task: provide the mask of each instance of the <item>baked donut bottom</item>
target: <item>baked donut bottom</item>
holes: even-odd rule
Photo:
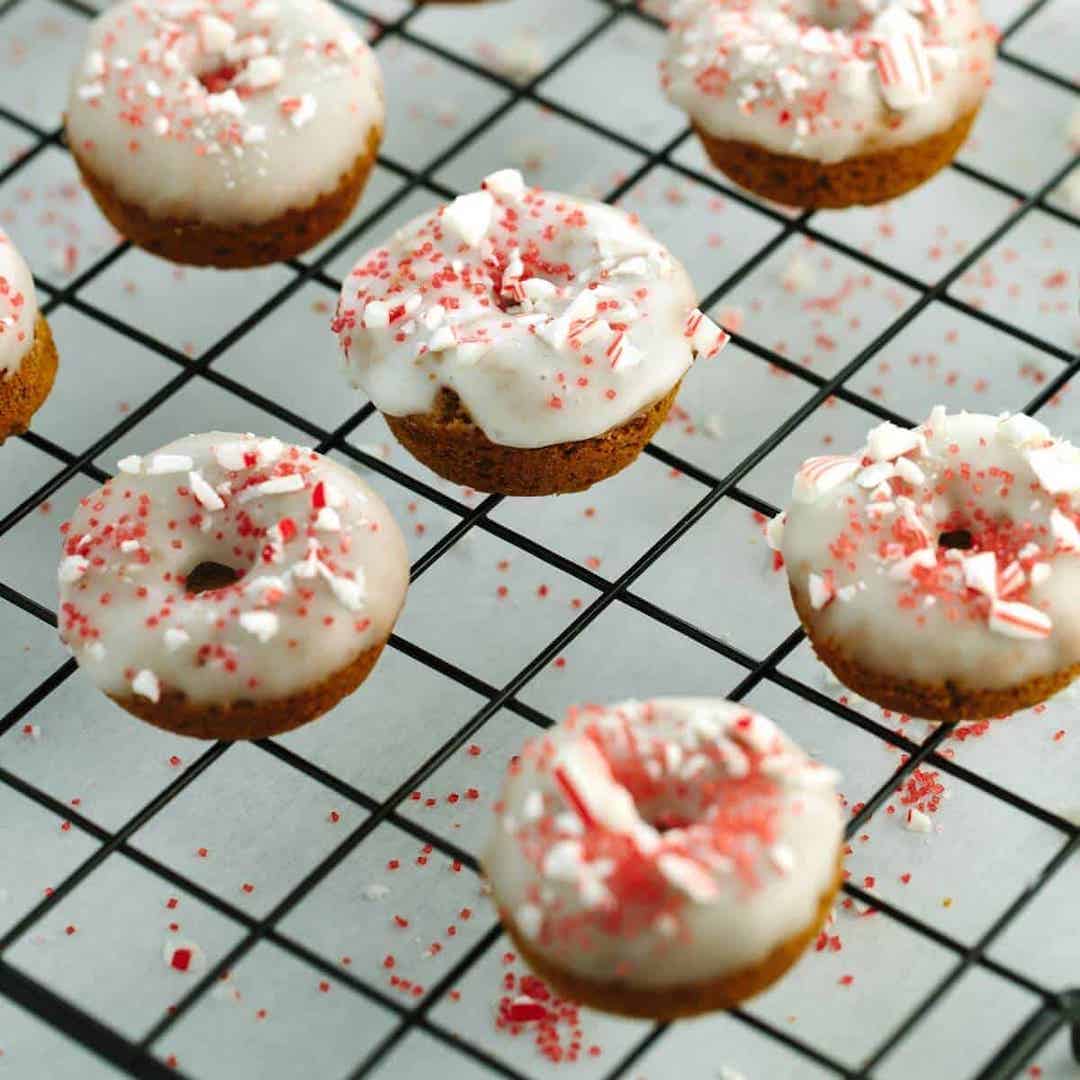
[[[1080,663],[1043,676],[1009,687],[994,689],[964,686],[948,680],[936,683],[927,683],[900,677],[866,667],[846,655],[842,642],[835,637],[822,634],[806,597],[791,586],[790,593],[801,622],[819,659],[832,671],[844,686],[882,707],[918,718],[944,723],[990,719],[1003,716],[1039,704],[1063,689],[1080,676]]]
[[[145,722],[174,734],[207,740],[255,740],[284,734],[320,717],[359,687],[373,670],[386,644],[382,641],[368,648],[349,664],[317,684],[285,697],[263,701],[239,700],[230,703],[209,705],[193,703],[180,691],[164,691],[156,704],[145,697],[109,695],[115,703]]]
[[[820,897],[813,918],[803,929],[780,943],[756,964],[711,980],[654,988],[637,988],[618,981],[601,982],[571,973],[534,951],[508,919],[504,924],[517,949],[532,970],[548,982],[560,994],[588,1007],[627,1017],[668,1021],[692,1017],[714,1011],[729,1009],[767,989],[788,971],[820,933],[827,920],[843,880],[842,862],[838,856],[837,872],[832,884]]]
[[[225,226],[190,219],[153,217],[139,205],[122,199],[107,182],[98,177],[72,146],[72,151],[83,181],[103,214],[118,232],[135,245],[175,263],[224,269],[243,269],[265,265],[295,257],[319,243],[347,221],[364,188],[375,162],[383,131],[375,126],[369,130],[366,147],[340,178],[336,187],[305,207],[295,207],[261,224]]]
[[[531,449],[509,447],[494,443],[477,427],[455,391],[442,387],[431,412],[400,417],[383,414],[395,437],[414,457],[446,480],[481,491],[511,496],[541,496],[579,492],[622,471],[633,463],[665,420],[681,386],[681,379],[667,394],[620,425],[592,438]]]
[[[979,110],[979,105],[960,116],[948,127],[911,144],[859,154],[835,163],[825,163],[802,157],[774,152],[752,143],[712,136],[695,123],[694,128],[714,165],[740,186],[757,195],[785,205],[809,209],[839,209],[855,205],[872,205],[893,199],[920,185],[950,163],[964,142]]]
[[[17,370],[6,375],[0,374],[0,445],[11,435],[17,435],[26,431],[34,414],[47,398],[53,385],[58,365],[58,354],[46,319],[39,313],[36,318],[33,342]]]

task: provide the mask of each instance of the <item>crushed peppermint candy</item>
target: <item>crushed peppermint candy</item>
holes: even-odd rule
[[[134,693],[149,700],[155,704],[160,701],[161,693],[161,684],[157,676],[151,671],[146,668],[137,673],[131,682],[131,688]]]
[[[170,970],[184,974],[194,975],[200,972],[206,967],[206,958],[202,949],[195,943],[182,941],[178,942],[168,941],[163,948],[163,956],[165,964]]]
[[[152,456],[145,470],[147,476],[155,476],[170,475],[176,473],[190,473],[194,464],[193,459],[188,455],[165,454],[157,454]]]

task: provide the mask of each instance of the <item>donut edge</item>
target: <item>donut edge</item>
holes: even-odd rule
[[[354,660],[316,685],[286,697],[261,701],[238,701],[222,705],[205,705],[190,702],[181,691],[165,691],[157,704],[144,697],[108,695],[114,702],[139,719],[172,734],[206,740],[237,741],[262,739],[282,735],[316,719],[328,712],[363,683],[373,670],[389,638],[365,650]]]
[[[411,455],[445,479],[479,491],[511,496],[533,497],[580,492],[630,466],[665,421],[681,387],[681,379],[664,396],[615,427],[588,439],[531,449],[513,448],[492,442],[473,421],[454,391],[442,387],[432,412],[401,417],[382,414],[395,437]]]
[[[341,176],[336,187],[305,207],[294,207],[261,224],[225,226],[176,217],[155,218],[137,204],[125,200],[79,156],[69,132],[66,139],[85,186],[110,224],[130,243],[174,263],[223,269],[247,269],[286,260],[302,254],[334,232],[348,219],[360,197],[375,163],[383,135],[382,127],[374,124],[368,131],[365,149],[358,155],[350,169]]]
[[[561,994],[583,1005],[608,1013],[631,1018],[673,1021],[731,1008],[763,992],[790,970],[823,929],[843,882],[842,848],[837,857],[837,872],[830,887],[820,895],[814,916],[803,929],[781,942],[758,963],[715,979],[654,989],[638,989],[616,982],[601,982],[571,974],[537,953],[523,939],[510,919],[503,918],[503,925],[518,951],[532,970],[546,980]]]
[[[4,376],[0,374],[0,446],[8,436],[22,434],[28,429],[31,419],[48,397],[54,383],[59,361],[58,352],[47,321],[40,311],[36,317],[34,338],[18,369]]]
[[[809,209],[839,209],[859,205],[873,205],[893,199],[923,184],[952,161],[965,141],[982,104],[981,99],[972,109],[959,115],[949,127],[910,144],[858,154],[834,163],[823,163],[808,158],[773,152],[753,143],[710,135],[694,120],[693,126],[713,165],[741,187],[760,197],[788,206]]]
[[[948,724],[998,718],[1039,704],[1063,689],[1080,676],[1080,662],[1050,674],[999,690],[991,690],[963,687],[951,681],[928,683],[894,677],[868,668],[846,656],[836,638],[821,634],[805,597],[789,582],[791,597],[803,627],[817,656],[836,676],[844,686],[881,707],[922,719]]]

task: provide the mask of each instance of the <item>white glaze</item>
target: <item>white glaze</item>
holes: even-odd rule
[[[527,189],[519,172],[506,170],[487,178],[482,189],[406,224],[387,245],[364,254],[344,283],[334,328],[339,335],[348,376],[385,414],[404,416],[429,412],[442,386],[457,392],[473,420],[493,443],[529,449],[590,438],[622,423],[669,392],[698,356],[716,356],[727,336],[696,309],[693,287],[685,271],[637,221],[618,209],[571,196]]]
[[[384,502],[355,473],[313,451],[251,436],[216,432],[185,437],[147,456],[124,458],[114,479],[82,501],[64,531],[64,556],[59,568],[60,632],[86,674],[104,691],[115,696],[140,694],[153,700],[164,690],[180,690],[195,704],[277,699],[317,684],[387,638],[404,600],[409,563],[401,534]],[[204,560],[247,572],[235,585],[211,592],[186,594],[181,580]]]
[[[373,54],[341,12],[322,0],[129,0],[108,9],[93,23],[84,59],[73,77],[67,116],[68,140],[97,177],[154,217],[177,217],[222,225],[259,224],[330,193],[367,147],[372,128],[382,129],[384,114],[381,76]],[[209,88],[198,80],[229,65],[237,70],[232,78],[222,77]]]
[[[660,989],[715,978],[755,965],[774,948],[809,926],[836,875],[843,827],[832,771],[813,762],[765,716],[721,699],[673,698],[573,710],[561,724],[527,744],[510,769],[484,865],[500,910],[537,952],[567,972],[601,981],[621,981],[634,988]]]
[[[680,0],[673,13],[667,58],[661,70],[668,96],[714,137],[750,142],[772,150],[831,164],[862,152],[912,143],[945,129],[980,101],[989,82],[994,52],[992,32],[981,19],[977,0]]]
[[[33,343],[38,309],[32,275],[27,265],[5,232],[0,228],[0,378],[17,371]]]
[[[810,602],[817,633],[833,639],[856,662],[894,677],[936,684],[946,679],[965,689],[1004,689],[1080,662],[1080,452],[1028,416],[949,415],[940,406],[921,427],[911,432],[885,423],[870,433],[866,446],[852,456],[807,461],[796,479],[792,504],[770,541],[781,548],[793,589]],[[965,551],[939,546],[941,533],[969,529],[976,543]]]

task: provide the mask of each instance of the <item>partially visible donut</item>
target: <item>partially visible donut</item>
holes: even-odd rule
[[[350,380],[375,403],[404,447],[442,477],[480,490],[510,495],[542,495],[582,490],[630,465],[662,423],[695,356],[714,358],[727,343],[727,335],[696,308],[695,292],[686,271],[637,219],[621,210],[578,197],[528,188],[519,171],[508,169],[487,176],[481,188],[406,224],[383,246],[364,253],[344,282],[334,324]]]
[[[585,1004],[624,1015],[668,1019],[729,1007],[765,989],[793,964],[824,923],[840,883],[842,818],[835,789],[836,773],[812,761],[768,719],[743,706],[717,699],[672,698],[574,709],[560,725],[530,741],[511,762],[484,863],[504,925],[529,964],[565,994]]]
[[[374,163],[384,124],[382,80],[374,55],[341,12],[323,0],[127,0],[109,8],[93,23],[81,68],[74,74],[66,121],[68,142],[90,191],[111,223],[132,242],[176,262],[230,268],[256,266],[297,255],[325,237],[348,217]]]
[[[141,719],[178,734],[217,739],[259,738],[288,731],[326,712],[367,678],[386,642],[403,603],[408,579],[408,561],[402,536],[384,502],[355,473],[309,449],[287,445],[276,439],[216,432],[185,437],[149,455],[122,459],[117,477],[81,501],[71,520],[63,525],[64,555],[59,568],[59,630],[84,672],[111,698]]]
[[[808,459],[795,479],[792,505],[770,528],[770,543],[782,552],[796,609],[817,653],[846,685],[881,706],[936,721],[989,718],[1039,703],[1080,675],[1080,451],[1026,415],[949,414],[940,406],[914,431],[884,423],[870,432],[865,446],[851,455]]]
[[[28,267],[6,233],[0,228],[0,445],[10,435],[25,432],[34,414],[47,398],[53,384],[58,364],[57,352],[46,320],[39,312],[32,275]]]
[[[973,0],[679,0],[673,11],[663,81],[671,100],[686,110],[713,164],[750,192],[790,205],[819,209],[882,202],[919,185],[951,161],[968,133],[990,81],[995,40]]]

